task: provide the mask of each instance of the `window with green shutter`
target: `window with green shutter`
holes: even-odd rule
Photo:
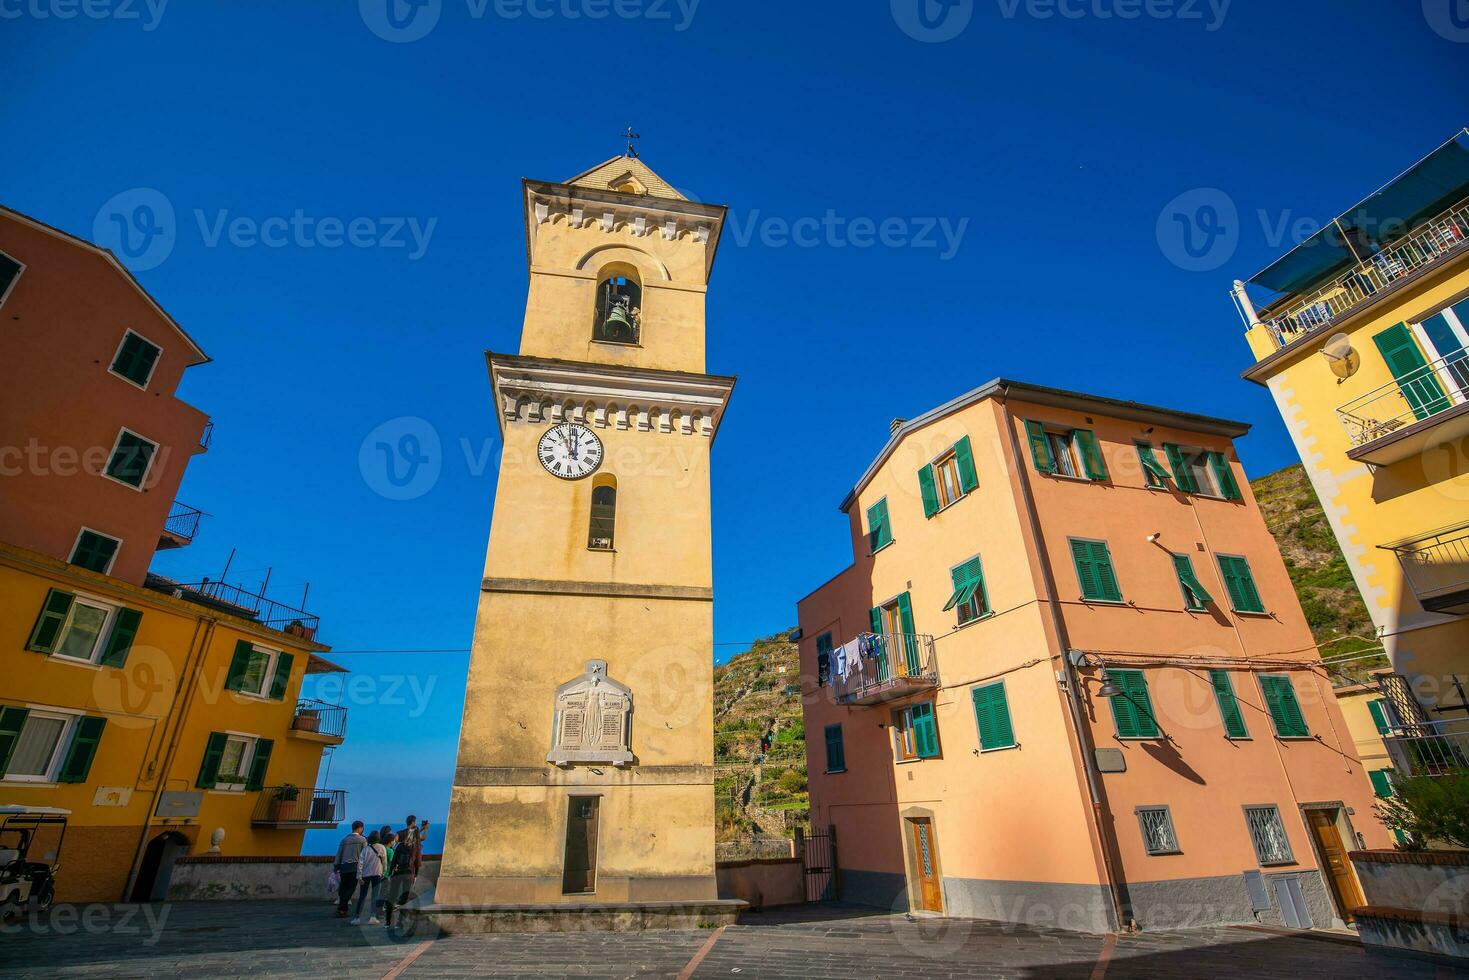
[[[57,779],[60,783],[84,783],[88,776],[106,724],[106,719],[101,717],[85,716],[76,720],[71,742]]]
[[[816,641],[818,686],[824,686],[830,681],[832,665],[831,660],[833,649],[833,634],[829,631],[817,636]]]
[[[826,725],[824,731],[826,758],[826,773],[837,773],[846,771],[845,761],[843,732],[841,723]]]
[[[922,702],[892,711],[892,725],[895,753],[900,762],[935,757],[940,753],[933,706],[932,702]]]
[[[214,732],[209,734],[196,783],[197,788],[213,789],[217,782],[228,737],[226,733]]]
[[[1222,453],[1215,451],[1208,451],[1206,456],[1220,496],[1232,501],[1242,501],[1243,496],[1233,474],[1232,468],[1227,459]]]
[[[1238,703],[1229,673],[1224,670],[1215,669],[1208,672],[1216,700],[1227,735],[1231,739],[1245,739],[1250,737]]]
[[[0,707],[0,778],[5,775],[29,713],[27,709],[10,706]]]
[[[1373,788],[1374,795],[1380,798],[1392,798],[1394,793],[1391,781],[1392,769],[1369,771],[1369,778]]]
[[[1291,679],[1288,675],[1272,675],[1260,674],[1259,681],[1264,700],[1278,736],[1282,738],[1306,738],[1311,736],[1298,702]]]
[[[111,366],[111,371],[125,378],[140,387],[146,388],[148,384],[161,351],[158,347],[130,330],[125,335]]]
[[[1378,734],[1387,734],[1391,727],[1386,711],[1386,703],[1382,698],[1368,702],[1367,706]]]
[[[250,762],[246,780],[245,789],[251,791],[259,790],[264,787],[269,763],[273,750],[273,740],[261,738],[255,740],[250,756]]]
[[[1173,554],[1173,560],[1178,580],[1185,600],[1186,608],[1192,611],[1205,611],[1209,602],[1213,601],[1211,596],[1198,579],[1190,556],[1183,554]]]
[[[918,471],[920,491],[926,517],[931,517],[978,488],[978,480],[970,439],[966,435],[947,449],[931,462]]]
[[[100,574],[108,574],[121,543],[119,539],[83,528],[80,533],[74,546],[69,563]]]
[[[874,553],[891,543],[893,539],[890,522],[887,498],[884,497],[868,508],[867,514],[869,550]]]
[[[1231,600],[1232,607],[1236,612],[1261,614],[1266,612],[1254,580],[1247,560],[1243,557],[1220,555],[1218,559],[1221,575]]]
[[[981,750],[986,751],[1016,747],[1004,682],[996,682],[972,689],[972,697]]]
[[[157,444],[123,428],[120,433],[105,470],[107,476],[134,488],[141,488],[146,479],[153,458],[157,449]]]
[[[989,605],[983,578],[981,559],[977,556],[951,569],[951,574],[954,590],[943,610],[958,609],[958,625],[963,625],[988,614]]]
[[[55,589],[49,589],[26,646],[27,650],[49,654],[56,652],[61,635],[75,598],[73,594]]]
[[[1142,670],[1110,669],[1104,673],[1119,689],[1119,693],[1108,699],[1115,724],[1117,737],[1123,739],[1150,739],[1158,737],[1159,731],[1151,702],[1145,675]]]
[[[1096,482],[1107,481],[1110,475],[1094,432],[1084,429],[1073,430],[1072,436],[1081,458],[1084,473],[1087,479]]]
[[[1088,601],[1111,602],[1122,602],[1122,597],[1107,543],[1103,541],[1072,538],[1070,542],[1082,598]]]
[[[19,279],[24,268],[22,264],[7,254],[0,252],[0,306],[5,302],[15,284]]]
[[[1037,472],[1045,474],[1052,474],[1056,472],[1056,461],[1052,452],[1050,443],[1042,423],[1028,420],[1024,423],[1034,465]]]
[[[1136,446],[1146,486],[1152,489],[1167,489],[1170,476],[1168,471],[1157,458],[1152,445],[1146,442],[1136,442]]]

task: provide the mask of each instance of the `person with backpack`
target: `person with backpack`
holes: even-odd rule
[[[367,839],[367,845],[360,850],[357,873],[359,884],[356,909],[350,924],[355,926],[360,924],[363,906],[370,898],[369,915],[369,925],[376,925],[379,921],[376,915],[382,883],[387,865],[387,857],[378,831],[373,831]]]
[[[336,913],[337,917],[347,917],[349,905],[357,884],[357,871],[361,849],[367,846],[367,840],[362,834],[364,823],[358,819],[352,823],[351,832],[343,838],[334,858],[334,868],[339,877],[337,893],[338,901]]]
[[[399,842],[395,849],[384,903],[385,917],[384,924],[390,927],[394,924],[394,913],[399,907],[407,902],[410,896],[413,879],[413,865],[415,836],[410,829],[406,829],[399,834]]]

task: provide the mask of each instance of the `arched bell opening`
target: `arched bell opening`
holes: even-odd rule
[[[598,280],[593,332],[593,339],[602,342],[636,344],[640,343],[642,308],[641,285],[636,269],[624,263],[615,263],[602,270]]]
[[[592,550],[614,550],[616,511],[617,499],[617,482],[615,476],[608,474],[600,474],[595,479],[592,490],[590,510],[588,548]]]

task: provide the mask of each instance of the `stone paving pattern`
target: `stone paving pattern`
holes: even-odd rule
[[[59,907],[49,915],[14,921],[0,930],[0,975],[8,977],[384,977],[417,952],[398,976],[403,980],[432,977],[676,977],[711,937],[712,931],[466,936],[393,940],[382,927],[350,926],[320,902],[181,902],[141,909],[136,906]],[[1104,937],[982,921],[908,917],[871,909],[829,906],[804,906],[746,914],[739,925],[725,930],[693,975],[699,977],[846,979],[866,977],[1005,978],[1094,978]],[[1469,971],[1366,951],[1356,944],[1220,928],[1118,937],[1105,971],[1106,978],[1303,978],[1415,980],[1469,976]]]

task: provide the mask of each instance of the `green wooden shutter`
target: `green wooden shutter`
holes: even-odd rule
[[[220,765],[227,740],[227,734],[215,732],[209,735],[196,784],[198,788],[209,789],[216,785]]]
[[[1233,474],[1232,469],[1227,459],[1222,453],[1211,451],[1207,456],[1212,471],[1221,489],[1222,496],[1227,500],[1236,501],[1242,500],[1243,496]]]
[[[1147,443],[1138,442],[1136,446],[1146,483],[1149,487],[1166,488],[1169,477],[1169,473],[1157,459],[1152,446]]]
[[[985,750],[1010,747],[1015,744],[1005,689],[1003,683],[996,683],[973,689],[972,694],[981,747]]]
[[[254,791],[262,789],[265,784],[265,779],[273,748],[273,740],[259,738],[256,742],[245,786],[246,790]]]
[[[1197,579],[1190,556],[1183,554],[1173,554],[1175,569],[1189,609],[1196,611],[1203,611],[1213,598]]]
[[[978,486],[978,479],[969,436],[964,436],[954,446],[955,458],[960,480],[961,489],[965,494],[976,490]]]
[[[911,715],[914,737],[915,754],[920,758],[936,757],[939,753],[938,741],[933,703],[925,702],[911,706]]]
[[[1309,736],[1309,730],[1304,719],[1297,700],[1291,679],[1287,676],[1261,675],[1259,679],[1263,694],[1277,734],[1281,737],[1291,738]]]
[[[1164,448],[1174,475],[1175,484],[1180,490],[1190,493],[1198,493],[1198,487],[1193,475],[1187,464],[1187,458],[1182,448],[1173,444],[1164,444]]]
[[[87,716],[78,719],[73,737],[58,777],[58,783],[82,783],[86,781],[107,720],[101,717]]]
[[[54,589],[49,589],[26,646],[27,650],[49,654],[54,652],[63,625],[71,608],[74,598],[73,594]]]
[[[920,486],[920,492],[924,511],[926,518],[930,518],[937,514],[939,508],[938,497],[932,466],[926,465],[918,471],[917,476]]]
[[[248,673],[254,650],[253,645],[248,641],[240,640],[236,643],[235,651],[227,675],[224,689],[232,691],[239,691],[243,689],[244,680]]]
[[[982,565],[980,559],[977,557],[951,569],[951,574],[954,590],[943,611],[948,611],[963,603],[970,601],[978,592],[980,599],[980,605],[983,610],[988,608],[987,598],[983,595]]]
[[[1381,700],[1369,701],[1367,706],[1378,734],[1387,734],[1391,728],[1385,710],[1385,702]]]
[[[1056,471],[1056,464],[1042,424],[1034,421],[1025,421],[1025,426],[1034,464],[1037,471],[1041,473],[1052,474]]]
[[[1427,363],[1411,333],[1405,324],[1401,323],[1373,337],[1375,343],[1398,384],[1399,390],[1419,421],[1447,409],[1449,403],[1442,388],[1431,370],[1427,370]]]
[[[1391,798],[1394,794],[1390,777],[1391,770],[1375,770],[1368,773],[1375,795],[1380,798]]]
[[[142,616],[141,611],[125,608],[118,610],[102,656],[99,661],[102,666],[117,667],[124,666],[135,638]]]
[[[883,498],[868,509],[869,544],[871,551],[876,551],[893,541],[891,528],[889,508],[887,498]]]
[[[899,620],[904,636],[904,651],[908,675],[916,675],[922,671],[912,608],[910,592],[904,592],[897,597]]]
[[[1227,734],[1232,739],[1248,738],[1248,731],[1238,704],[1230,676],[1226,670],[1210,670],[1209,675],[1216,699]]]
[[[119,544],[117,540],[84,529],[79,535],[69,563],[105,575]]]
[[[285,696],[289,681],[294,659],[292,654],[282,651],[277,657],[274,673],[270,683],[269,692],[269,698],[276,700],[282,700]]]
[[[878,635],[882,635],[884,631],[883,626],[882,611],[881,607],[873,607],[870,611],[870,624],[872,633]]]
[[[1118,602],[1123,599],[1112,563],[1108,546],[1105,542],[1071,539],[1071,547],[1083,598],[1094,601]]]
[[[1229,556],[1220,556],[1218,560],[1222,576],[1230,596],[1233,609],[1238,612],[1261,613],[1265,611],[1246,559]]]
[[[4,776],[10,759],[28,715],[28,709],[14,707],[0,708],[0,777]]]
[[[1095,481],[1106,481],[1109,477],[1108,470],[1093,431],[1083,429],[1079,429],[1074,432],[1076,443],[1080,450],[1084,472],[1089,479]]]
[[[826,767],[828,772],[836,772],[845,770],[844,748],[842,727],[839,723],[825,726]]]
[[[1118,738],[1157,738],[1158,732],[1144,673],[1139,670],[1107,670],[1107,676],[1120,688],[1120,693],[1109,699]]]

